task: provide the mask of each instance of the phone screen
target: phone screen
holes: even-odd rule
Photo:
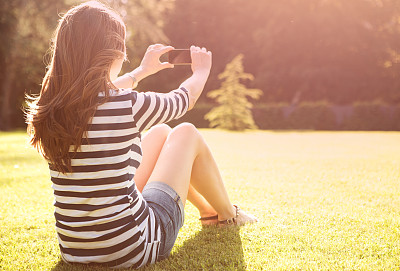
[[[191,63],[191,57],[190,50],[188,49],[175,49],[173,50],[168,52],[168,62],[175,65],[190,65]]]

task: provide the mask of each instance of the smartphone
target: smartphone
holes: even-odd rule
[[[168,62],[175,65],[191,65],[191,58],[190,49],[175,49],[168,52]]]

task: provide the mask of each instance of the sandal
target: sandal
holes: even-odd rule
[[[236,205],[232,205],[236,208],[236,212],[235,217],[229,219],[223,220],[218,220],[218,225],[220,226],[237,225],[237,217],[239,216],[239,212],[240,208]]]
[[[204,217],[200,217],[199,219],[202,223],[203,226],[207,226],[216,225],[218,224],[218,215],[213,215],[215,216]],[[205,223],[202,222],[204,221]]]
[[[218,226],[221,227],[231,226],[235,225],[240,226],[245,224],[257,222],[258,221],[256,217],[250,214],[248,214],[242,210],[236,205],[232,205],[236,208],[236,212],[235,216],[226,220],[221,220],[223,221],[218,220]]]

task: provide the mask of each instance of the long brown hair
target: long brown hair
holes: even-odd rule
[[[114,60],[125,56],[125,37],[126,33],[125,26],[120,16],[114,11],[100,2],[90,1],[71,8],[60,20],[54,35],[50,49],[51,59],[42,83],[40,94],[37,98],[27,97],[27,130],[30,137],[30,144],[36,148],[49,162],[54,169],[63,173],[72,172],[70,146],[73,146],[73,152],[77,151],[82,143],[82,139],[87,133],[89,122],[93,116],[99,103],[99,92],[105,93],[101,102],[105,102],[109,95],[109,88],[116,88],[111,82],[109,74],[111,66]]]

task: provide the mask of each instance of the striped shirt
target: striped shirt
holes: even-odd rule
[[[89,126],[87,136],[83,140],[81,147],[77,152],[73,154],[73,146],[70,147],[72,172],[65,174],[56,171],[49,165],[55,198],[55,209],[56,229],[62,257],[67,262],[96,263],[116,268],[132,267],[137,268],[156,261],[160,244],[161,233],[153,212],[135,186],[133,178],[142,158],[141,145],[141,132],[156,124],[166,122],[180,117],[187,112],[189,101],[187,89],[181,88],[165,94],[149,92],[139,93],[130,89],[123,89],[113,93],[107,102],[99,105]]]

